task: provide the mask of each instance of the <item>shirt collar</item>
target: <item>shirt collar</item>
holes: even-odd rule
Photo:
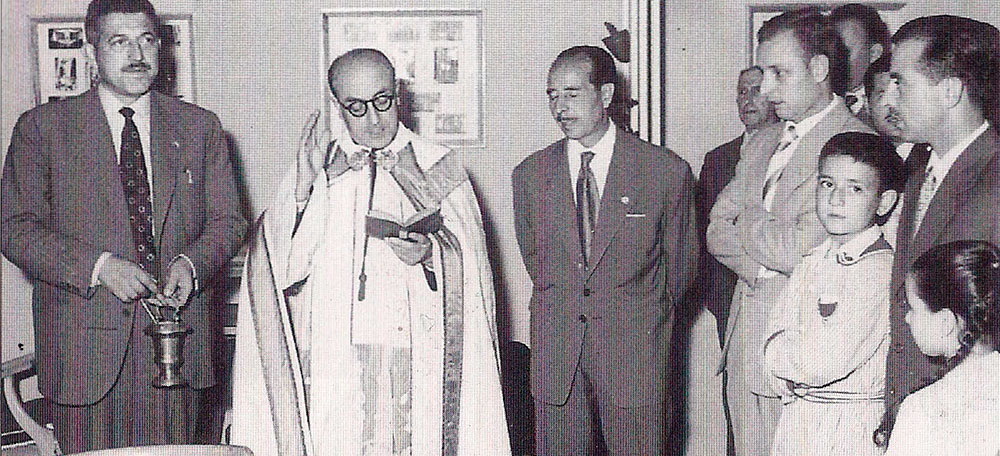
[[[882,250],[883,248],[876,245],[882,240],[884,243],[883,232],[879,225],[874,225],[838,247],[834,246],[832,239],[828,239],[827,247],[828,257],[832,255],[836,257],[837,262],[843,265],[847,265],[852,264],[858,261],[867,254],[874,251]]]
[[[567,152],[575,156],[579,156],[586,151],[592,151],[595,155],[594,159],[598,161],[598,157],[609,157],[612,155],[616,137],[616,128],[613,123],[609,123],[609,128],[597,143],[593,146],[589,148],[582,145],[578,140],[572,139],[568,141]]]
[[[791,125],[794,126],[796,136],[799,140],[803,137],[825,117],[839,103],[843,103],[843,99],[840,97],[835,95],[830,103],[823,110],[804,119],[798,122],[794,122],[789,120],[785,120],[785,126]]]
[[[122,116],[119,111],[126,105],[108,89],[101,85],[99,85],[97,90],[100,101],[107,118],[121,118]],[[150,91],[140,97],[134,102],[127,106],[135,111],[135,116],[141,118],[149,118],[150,108]]]
[[[961,153],[991,126],[988,121],[984,121],[982,125],[970,134],[957,143],[945,154],[941,156],[932,151],[926,168],[932,171],[939,180],[943,179]]]

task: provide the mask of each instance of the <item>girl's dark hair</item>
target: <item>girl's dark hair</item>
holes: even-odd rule
[[[918,295],[926,304],[930,310],[936,312],[947,308],[964,321],[965,328],[959,339],[960,345],[959,352],[942,367],[947,371],[962,361],[977,342],[982,342],[997,350],[1000,339],[1000,310],[998,306],[1000,291],[1000,250],[990,242],[974,240],[961,240],[935,246],[918,258],[913,264],[910,271],[914,280]],[[874,442],[881,447],[887,447],[898,409],[887,408],[880,425],[873,435]]]
[[[917,258],[911,269],[919,297],[925,301],[930,310],[936,312],[947,308],[964,321],[965,329],[959,340],[960,346],[958,354],[948,361],[951,366],[961,362],[975,343],[982,342],[998,351],[1000,338],[1000,310],[998,306],[1000,291],[1000,252],[996,246],[986,241],[962,240],[936,246]]]

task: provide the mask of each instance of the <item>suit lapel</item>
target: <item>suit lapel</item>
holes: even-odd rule
[[[980,180],[980,176],[986,166],[996,153],[997,134],[992,127],[981,135],[961,153],[939,186],[925,213],[924,217],[913,238],[911,251],[922,252],[927,249],[922,247],[932,245],[954,214],[955,207],[959,206],[968,196],[967,190]],[[919,195],[920,191],[919,186],[913,195]]]
[[[779,194],[787,194],[817,173],[819,152],[828,140],[835,134],[841,130],[846,116],[853,116],[841,102],[832,108],[830,112],[813,127],[802,139],[796,148],[778,183]],[[778,200],[774,201],[780,204]]]
[[[624,221],[627,206],[631,199],[636,199],[637,195],[632,195],[631,182],[638,179],[631,179],[631,173],[640,171],[635,169],[636,159],[634,146],[631,142],[631,136],[618,129],[608,173],[601,198],[599,209],[597,225],[592,253],[592,259],[589,265],[591,274],[602,257]]]
[[[747,177],[744,183],[745,196],[751,204],[760,203],[766,176],[768,163],[780,141],[783,131],[782,123],[779,123],[758,132],[748,141],[742,145],[743,152],[737,165],[737,176],[743,171]],[[741,172],[740,167],[744,167]]]
[[[552,236],[557,246],[561,243],[566,251],[571,252],[570,256],[577,262],[582,262],[582,252],[577,228],[575,199],[573,195],[572,184],[566,150],[566,139],[564,138],[555,144],[549,151],[543,170],[551,170],[555,172],[548,173],[545,188],[545,212],[549,214],[554,223],[554,229],[548,235]]]
[[[112,132],[98,94],[97,89],[93,88],[85,95],[84,110],[84,115],[79,117],[82,123],[80,127],[83,134],[82,148],[89,156],[89,160],[98,177],[94,182],[94,194],[98,195],[97,204],[104,203],[104,208],[95,208],[98,212],[102,212],[111,220],[126,220],[126,230],[119,233],[131,241],[131,231],[127,229],[128,211],[119,173],[118,156],[115,146],[113,135],[121,133]],[[119,254],[134,251],[130,242],[124,251],[113,252]]]
[[[153,91],[151,95],[150,124],[151,161],[153,170],[154,222],[154,231],[157,238],[156,242],[159,246],[159,238],[162,234],[166,217],[171,207],[172,198],[176,185],[177,175],[183,165],[180,147],[183,137],[176,131],[174,123],[170,121],[174,116],[172,111],[165,105],[163,96]]]

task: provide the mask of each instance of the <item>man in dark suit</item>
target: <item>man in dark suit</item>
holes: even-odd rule
[[[593,454],[596,436],[602,436],[612,454],[662,454],[665,450],[666,422],[666,361],[671,334],[673,307],[697,272],[698,250],[692,174],[686,162],[668,150],[644,142],[610,123],[607,112],[614,93],[614,63],[608,52],[590,45],[563,50],[549,69],[547,90],[551,113],[567,137],[526,158],[512,173],[515,225],[524,262],[533,284],[531,307],[531,388],[537,408],[537,454]]]
[[[87,9],[87,55],[96,61],[100,76],[98,87],[76,98],[44,104],[23,114],[15,126],[2,173],[2,253],[25,272],[34,283],[33,300],[37,369],[41,394],[54,403],[52,412],[56,436],[64,452],[157,443],[189,443],[193,438],[201,390],[215,383],[212,360],[217,333],[214,314],[200,286],[224,265],[239,247],[245,228],[223,130],[213,113],[148,90],[156,74],[160,42],[155,11],[149,1],[94,0]],[[143,331],[149,322],[138,300],[150,296],[186,305],[182,318],[192,326],[185,348],[183,372],[190,386],[170,389],[154,388],[151,384],[157,369],[152,358],[152,343]]]
[[[761,89],[782,122],[762,129],[745,143],[734,177],[718,196],[710,214],[709,228],[706,235],[708,248],[715,258],[739,276],[728,320],[720,368],[727,372],[727,398],[733,429],[736,454],[740,456],[769,454],[781,407],[779,396],[764,381],[763,350],[768,312],[803,255],[823,241],[827,234],[814,211],[819,151],[832,136],[844,131],[871,131],[847,109],[841,96],[847,88],[847,50],[830,22],[815,8],[807,8],[784,13],[765,22],[758,33],[757,65],[765,71]]]
[[[710,211],[718,195],[734,176],[742,144],[762,128],[778,122],[773,107],[759,91],[764,74],[759,67],[753,66],[741,71],[738,79],[736,100],[740,119],[745,127],[745,132],[739,136],[707,153],[701,169],[695,191],[700,234],[704,245],[704,235],[708,227]],[[724,337],[729,308],[737,279],[737,275],[720,263],[703,248],[701,268],[698,278],[688,291],[692,306],[706,308],[715,316],[718,329],[720,347]]]
[[[948,365],[933,362],[916,345],[904,319],[908,309],[904,284],[906,275],[915,259],[934,246],[956,240],[973,239],[1000,243],[1000,213],[995,205],[1000,199],[1000,144],[996,128],[1000,81],[1000,32],[992,25],[956,16],[935,16],[915,19],[902,26],[893,37],[889,104],[899,112],[898,125],[905,140],[916,143],[929,143],[931,151],[913,159],[915,170],[908,183],[897,236],[897,247],[891,283],[892,303],[890,315],[892,345],[888,356],[886,386],[886,418],[882,431],[890,431],[898,405],[910,393],[944,375]],[[886,437],[885,432],[878,432],[877,440]]]

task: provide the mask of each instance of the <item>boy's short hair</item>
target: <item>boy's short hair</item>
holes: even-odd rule
[[[888,139],[875,134],[859,132],[845,132],[833,136],[822,148],[819,159],[820,167],[826,158],[834,156],[844,156],[851,157],[855,162],[866,164],[876,171],[879,177],[879,187],[878,191],[880,195],[888,190],[895,190],[897,195],[902,193],[906,178],[905,164],[901,157],[896,153],[895,148]],[[884,214],[875,216],[875,223],[882,226],[889,218],[899,201],[898,196],[896,202],[892,208]]]
[[[866,164],[877,171],[879,178],[879,193],[889,190],[902,191],[906,176],[904,162],[888,139],[875,134],[859,132],[845,132],[833,136],[823,147],[820,154],[820,163],[829,156],[847,156],[853,158],[856,162]]]

